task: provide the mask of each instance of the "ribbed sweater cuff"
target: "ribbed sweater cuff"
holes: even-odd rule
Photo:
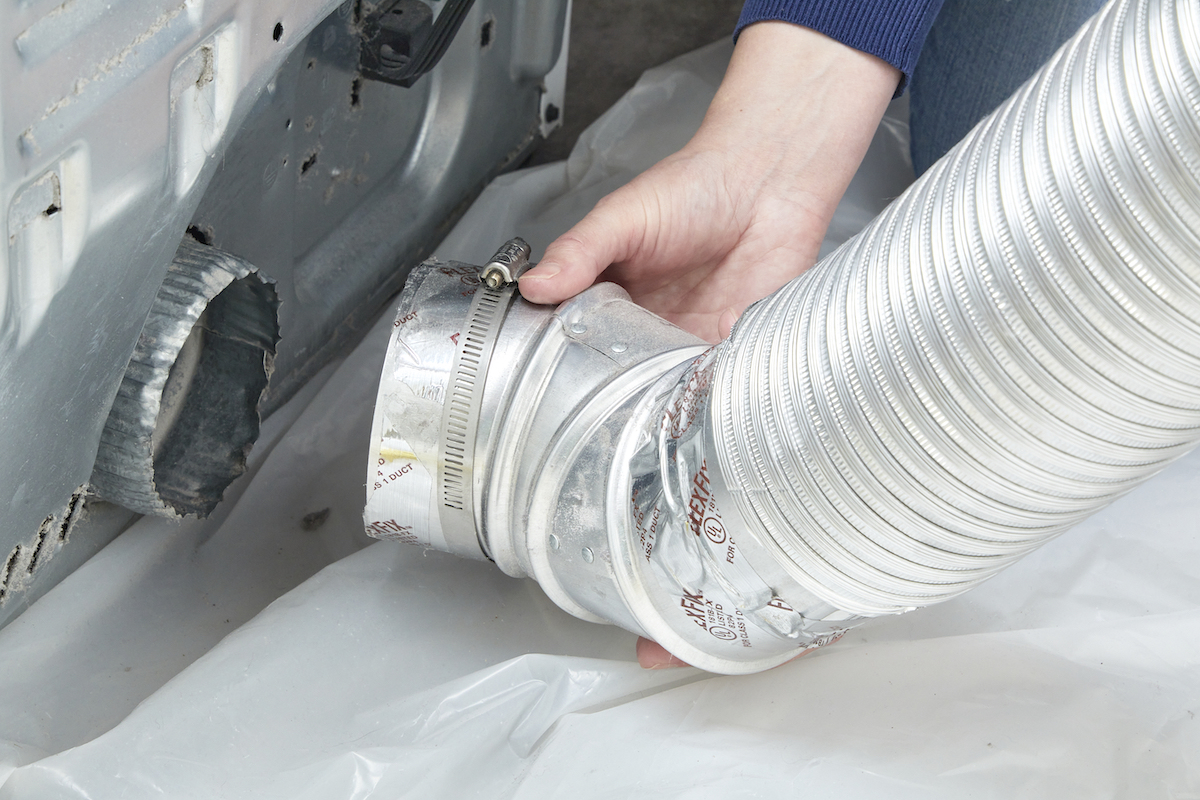
[[[785,21],[813,29],[858,50],[877,56],[900,70],[903,75],[895,93],[898,97],[905,89],[928,31],[942,4],[942,0],[746,0],[735,33],[735,39],[746,26],[761,21]]]

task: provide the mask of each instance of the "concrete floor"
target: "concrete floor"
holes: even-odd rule
[[[742,5],[742,0],[574,0],[563,125],[550,136],[527,164],[533,165],[566,158],[581,132],[633,85],[644,70],[720,38],[731,36]]]

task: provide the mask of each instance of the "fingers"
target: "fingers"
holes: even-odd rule
[[[645,669],[660,669],[676,667],[685,667],[690,665],[672,655],[660,645],[650,640],[639,637],[636,647],[637,658],[640,666]]]
[[[639,665],[645,669],[659,669],[679,667],[687,667],[691,665],[672,655],[661,645],[639,636],[636,646],[636,654]],[[785,663],[789,663],[811,652],[817,648],[809,648],[799,652]]]
[[[592,285],[600,274],[612,264],[629,258],[633,243],[641,240],[645,226],[644,216],[632,213],[631,203],[617,195],[626,190],[618,190],[618,194],[605,198],[580,222],[548,247],[542,260],[519,279],[519,291],[530,303],[555,304],[570,298]]]

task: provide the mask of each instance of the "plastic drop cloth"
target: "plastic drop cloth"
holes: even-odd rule
[[[181,524],[144,518],[0,633],[0,798],[688,797],[931,798],[1200,797],[1200,455],[1192,455],[1099,515],[962,599],[858,629],[834,645],[768,673],[742,678],[715,677],[691,669],[644,672],[633,661],[634,637],[617,629],[580,622],[553,607],[532,582],[510,579],[491,566],[362,536],[360,523],[371,411],[391,317],[387,315],[361,345],[266,422],[250,468],[211,520]],[[541,249],[603,195],[684,143],[701,119],[731,51],[718,43],[651,72],[584,135],[569,160],[498,178],[439,249],[439,256],[479,263],[514,232]],[[830,245],[852,233],[902,188],[910,173],[903,155],[904,124],[888,121],[834,223]]]

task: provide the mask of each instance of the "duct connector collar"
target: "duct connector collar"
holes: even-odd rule
[[[511,282],[527,267],[528,246],[516,239],[498,253],[506,268],[504,281],[488,281],[489,267],[431,260],[414,269],[400,298],[375,409],[364,521],[368,534],[482,560],[491,559],[509,576],[534,578],[557,605],[583,620],[613,624],[655,640],[687,662],[710,671],[735,674],[766,669],[840,636],[850,618],[797,588],[783,598],[745,560],[736,528],[721,517],[720,478],[705,461],[706,379],[714,363],[713,352],[704,342],[634,304],[620,287],[601,283],[558,307],[537,306],[522,299]]]

